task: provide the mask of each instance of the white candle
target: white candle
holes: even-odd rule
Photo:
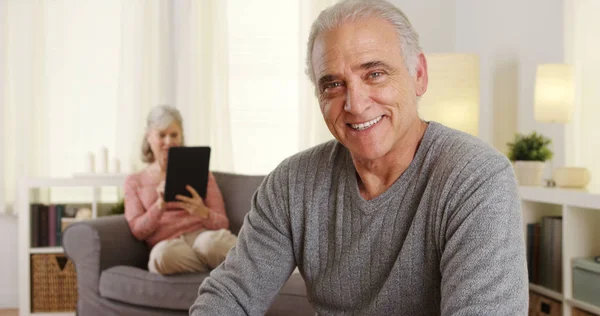
[[[98,160],[99,172],[103,173],[107,173],[108,171],[108,151],[106,147],[102,147],[99,151]]]
[[[89,152],[88,152],[86,156],[85,167],[85,172],[88,173],[94,173],[95,171],[94,161],[94,157],[93,153]]]
[[[120,173],[120,163],[119,159],[115,158],[114,157],[111,161],[111,173]]]

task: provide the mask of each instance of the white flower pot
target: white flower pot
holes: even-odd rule
[[[545,166],[545,162],[539,161],[515,161],[514,166],[515,171],[517,179],[519,185],[526,186],[541,186],[543,183],[543,174]]]

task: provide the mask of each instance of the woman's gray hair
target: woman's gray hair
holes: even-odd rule
[[[147,135],[150,130],[154,128],[165,129],[175,122],[182,130],[182,145],[184,144],[183,123],[180,112],[176,108],[166,105],[161,105],[153,108],[149,113],[146,120],[146,131],[142,143],[141,152],[142,156],[141,157],[143,162],[148,163],[154,162],[155,158],[147,139]]]
[[[316,89],[316,80],[312,65],[312,53],[315,41],[318,35],[322,32],[333,30],[345,23],[355,21],[366,18],[380,18],[392,24],[395,28],[401,44],[401,50],[405,65],[410,75],[413,76],[416,74],[416,68],[418,61],[418,57],[422,50],[419,44],[419,37],[404,13],[392,4],[384,0],[343,0],[332,6],[322,11],[316,20],[312,24],[307,47],[306,72]]]

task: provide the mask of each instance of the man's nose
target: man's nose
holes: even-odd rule
[[[347,83],[347,88],[346,101],[344,106],[344,110],[350,113],[357,115],[362,114],[365,110],[369,108],[371,104],[370,98],[368,96],[368,88],[361,82]]]

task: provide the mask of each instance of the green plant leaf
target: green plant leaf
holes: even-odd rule
[[[120,201],[111,208],[110,215],[113,215],[124,214],[124,199],[121,199]]]
[[[507,144],[509,149],[508,158],[512,161],[546,161],[552,159],[553,153],[548,146],[552,143],[550,139],[534,131],[530,135],[525,135],[518,133],[515,136],[514,141]]]

